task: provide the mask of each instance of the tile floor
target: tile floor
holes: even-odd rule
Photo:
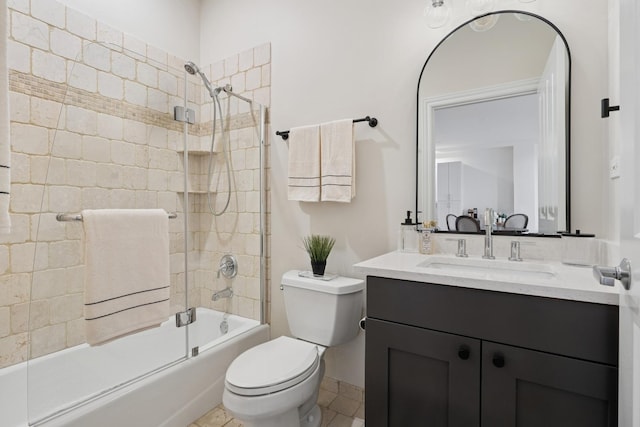
[[[321,385],[318,401],[322,411],[322,427],[364,427],[364,394],[363,390],[347,383],[341,382],[331,378],[325,377]],[[232,418],[225,409],[221,404],[187,427],[242,427],[242,423]]]

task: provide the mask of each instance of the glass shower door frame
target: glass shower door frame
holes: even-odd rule
[[[161,163],[153,156],[176,156],[170,135],[182,128],[173,119],[171,102],[178,98],[179,91],[166,95],[167,105],[141,105],[130,102],[122,95],[121,99],[111,99],[87,87],[83,80],[87,75],[103,73],[92,61],[107,59],[131,65],[134,77],[140,68],[176,81],[185,80],[183,103],[187,105],[186,80],[182,70],[171,69],[170,65],[157,63],[141,54],[103,43],[84,43],[75,60],[68,60],[65,83],[56,83],[28,74],[30,96],[41,97],[60,105],[56,128],[50,129],[52,136],[46,158],[40,210],[34,217],[35,236],[33,265],[28,318],[29,348],[27,367],[28,420],[31,426],[41,424],[188,359],[188,328],[176,328],[173,317],[162,323],[171,326],[169,338],[156,336],[159,328],[150,329],[141,344],[153,356],[158,356],[159,348],[173,338],[184,344],[170,350],[155,361],[129,346],[139,337],[128,335],[98,346],[75,343],[49,353],[37,349],[38,340],[47,339],[48,326],[42,327],[42,305],[54,307],[57,289],[67,292],[68,283],[47,283],[38,277],[64,277],[73,269],[75,300],[83,292],[77,284],[84,257],[82,250],[82,221],[54,222],[58,213],[76,215],[83,209],[124,208],[164,208],[155,196],[157,205],[150,204],[154,191],[170,201],[170,188],[164,191],[150,189],[147,182],[151,165]],[[169,232],[180,236],[173,221],[184,219],[184,299],[172,297],[172,310],[185,311],[189,297],[188,232],[187,218],[189,206],[186,202],[177,220],[170,220]],[[43,265],[41,255],[56,248],[68,242],[78,251],[77,257],[80,263],[72,267]],[[98,128],[84,132],[99,117],[105,118],[104,123],[120,123],[121,138],[101,135]],[[53,201],[53,194],[79,194],[77,203],[64,205],[65,197]],[[143,82],[128,80],[112,73],[109,77],[140,88]],[[110,184],[103,187],[97,180],[113,178],[122,185]],[[67,323],[65,328],[78,327],[83,322],[81,317]],[[40,304],[33,299],[48,292],[53,296]],[[71,174],[69,165],[82,166],[73,170],[86,172],[85,176]],[[71,136],[81,147],[74,146],[62,140]],[[179,173],[180,170],[166,171],[157,166],[155,173]],[[128,371],[134,364],[142,367],[139,372]],[[120,151],[117,162],[112,152],[117,146]],[[175,194],[175,208],[179,207],[178,194]],[[172,272],[177,282],[181,272]],[[42,286],[51,286],[51,291],[43,290]],[[187,129],[185,124],[183,137],[185,142]],[[127,125],[133,137],[127,137]],[[96,196],[85,200],[85,194]],[[137,136],[144,140],[132,141]]]

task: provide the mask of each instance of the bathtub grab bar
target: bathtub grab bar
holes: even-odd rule
[[[83,221],[82,215],[80,214],[72,214],[58,213],[56,216],[56,220],[61,222],[74,221]],[[169,212],[168,215],[169,219],[173,219],[177,218],[177,213],[173,212]]]

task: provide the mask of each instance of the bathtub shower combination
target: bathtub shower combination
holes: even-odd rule
[[[176,328],[174,318],[169,319],[159,327],[123,337],[100,346],[80,345],[0,370],[0,387],[11,392],[4,393],[0,405],[3,427],[27,426],[27,418],[38,420],[46,426],[111,427],[115,425],[158,426],[185,426],[221,400],[226,368],[239,353],[268,339],[268,326],[262,325],[257,321],[204,308],[197,308],[198,321],[183,329]],[[200,353],[198,357],[186,359],[184,355],[185,330],[191,345],[199,347]],[[177,361],[163,367],[166,357],[173,358]],[[229,331],[223,335],[220,330],[224,321]],[[30,405],[27,409],[27,375]],[[150,366],[163,366],[157,370],[149,371]]]
[[[55,84],[15,70],[12,75],[29,82],[28,97],[51,96],[59,109],[48,153],[38,159],[46,162],[46,178],[40,188],[41,208],[32,222],[36,238],[26,325],[28,336],[25,360],[0,369],[0,425],[8,427],[33,425],[106,427],[116,425],[183,427],[221,402],[226,368],[238,354],[270,338],[265,319],[265,158],[264,154],[266,106],[252,100],[252,91],[236,94],[225,79],[216,88],[195,63],[169,64],[108,44],[84,43],[75,61],[69,60],[66,82]],[[171,313],[177,313],[158,326],[89,346],[84,339],[84,266],[82,209],[161,208],[177,215],[169,221]],[[93,91],[86,79],[96,68],[110,80],[120,82],[126,90],[118,96],[105,90]],[[220,275],[219,260],[232,252],[237,263],[237,275]],[[37,86],[53,86],[56,92],[39,91]],[[43,261],[41,248],[49,254]]]

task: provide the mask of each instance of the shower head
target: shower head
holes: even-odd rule
[[[214,90],[211,84],[205,75],[194,62],[188,61],[190,62],[185,63],[184,67],[187,72],[192,75],[198,74],[203,81],[205,86],[209,93],[212,98],[216,96],[220,91],[219,87]]]
[[[190,61],[190,62],[185,63],[184,67],[187,72],[192,75],[196,75],[195,74],[200,72],[200,71],[197,65],[194,63]]]

